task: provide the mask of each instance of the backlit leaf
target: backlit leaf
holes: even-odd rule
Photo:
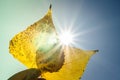
[[[59,39],[52,20],[52,16],[51,5],[50,8],[45,16],[41,19],[30,26],[25,30],[21,32],[14,36],[10,42],[9,49],[10,53],[18,60],[22,63],[29,68],[35,68],[40,71],[40,73],[39,75],[43,78],[47,80],[78,80],[82,77],[83,73],[84,72],[88,62],[92,55],[96,53],[97,51],[98,50],[93,50],[87,51],[80,49],[75,48],[68,46],[62,46]],[[20,74],[24,74],[26,72],[24,72],[14,76],[9,80],[15,80],[15,76],[16,78],[16,80],[17,80],[17,75],[19,79],[20,78],[19,76]],[[31,80],[32,78],[30,77],[30,79],[24,79],[27,80]],[[27,76],[32,76],[30,75],[25,75]],[[23,75],[24,78],[26,76],[24,75]],[[31,71],[33,70],[28,70]],[[21,78],[20,80],[22,80]],[[38,76],[38,73],[37,74]]]

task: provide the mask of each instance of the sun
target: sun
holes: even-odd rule
[[[72,34],[72,33],[69,32],[71,31],[63,31],[59,36],[60,42],[62,45],[66,45],[66,46],[70,45],[74,42],[74,38]]]

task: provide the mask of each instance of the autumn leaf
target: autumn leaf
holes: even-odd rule
[[[14,57],[15,58],[29,68],[33,68],[37,69],[40,73],[34,72],[37,73],[37,78],[39,74],[39,76],[47,80],[79,80],[82,76],[86,68],[88,62],[93,54],[94,54],[99,50],[90,50],[88,51],[76,48],[69,46],[64,46],[60,44],[60,41],[58,37],[59,37],[57,33],[54,25],[52,19],[52,14],[51,5],[46,15],[41,19],[33,24],[34,25],[28,26],[28,28],[27,29],[21,32],[14,36],[10,42],[9,49],[9,51]],[[26,80],[31,80],[32,78],[28,79],[23,79]],[[26,76],[31,76],[29,73]],[[12,77],[15,78],[16,75]],[[32,75],[33,77],[36,75]],[[15,79],[11,79],[9,80],[13,80]],[[20,73],[23,74],[25,73]],[[18,77],[20,78],[19,75]],[[25,74],[24,76],[25,78]]]

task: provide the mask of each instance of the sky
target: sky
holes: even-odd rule
[[[92,57],[89,62],[85,72],[81,80],[120,80],[120,57],[119,59],[120,53],[120,5],[120,1],[118,0],[0,0],[0,80],[6,80],[15,73],[25,69],[27,68],[17,60],[13,58],[11,54],[9,54],[9,42],[15,34],[27,28],[27,27],[43,17],[47,11],[51,2],[52,6],[53,16],[53,21],[58,32],[59,32],[59,28],[67,28],[71,27],[75,34],[81,34],[75,38],[77,39],[75,47],[86,50],[91,50],[98,49],[99,51],[98,53],[93,56]]]

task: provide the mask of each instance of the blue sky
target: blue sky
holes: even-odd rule
[[[52,6],[53,14],[53,20],[57,30],[59,33],[59,27],[63,28],[68,27],[72,25],[72,27],[75,33],[83,33],[79,36],[75,38],[79,41],[76,41],[77,45],[73,45],[75,46],[82,49],[88,50],[95,49],[99,49],[99,53],[95,54],[91,59],[89,62],[85,72],[81,80],[120,80],[120,58],[119,60],[120,52],[120,1],[118,0],[51,0],[51,2],[48,0],[0,0],[0,80],[5,80],[15,73],[20,71],[26,69],[26,67],[12,57],[13,56],[9,54],[8,46],[9,48],[9,40],[17,33],[23,30],[28,26],[43,17],[47,11],[50,3],[52,3],[53,7]]]

